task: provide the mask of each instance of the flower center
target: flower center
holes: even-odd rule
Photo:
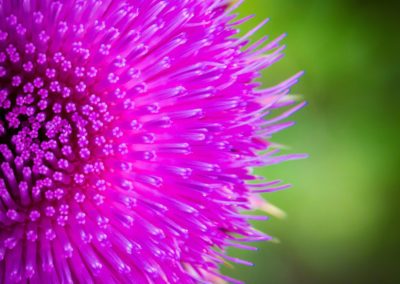
[[[51,39],[44,30],[33,33],[34,27],[28,30],[13,14],[4,19],[6,24],[0,31],[0,197],[3,202],[0,206],[0,228],[30,219],[35,220],[43,213],[49,217],[58,216],[58,222],[62,222],[67,213],[66,200],[72,197],[78,202],[83,202],[85,195],[85,188],[89,182],[97,186],[104,185],[104,181],[96,177],[104,168],[102,157],[113,154],[114,148],[109,139],[118,135],[118,129],[113,129],[111,134],[105,133],[106,126],[114,119],[107,111],[108,106],[96,95],[94,90],[97,74],[97,69],[81,63],[81,59],[89,56],[89,51],[74,43],[71,52],[52,51],[52,46],[48,44]],[[38,27],[42,24],[43,16],[40,12],[35,12],[34,23]],[[59,25],[59,32],[65,32],[67,26]]]

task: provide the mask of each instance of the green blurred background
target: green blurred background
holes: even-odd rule
[[[399,163],[399,90],[396,83],[400,82],[399,41],[397,17],[399,8],[390,4],[396,1],[340,0],[247,0],[238,10],[241,18],[250,14],[256,14],[255,18],[242,26],[242,34],[269,16],[271,21],[254,36],[254,41],[266,33],[273,38],[285,32],[289,35],[282,41],[288,46],[283,59],[264,72],[263,81],[267,84],[274,84],[302,69],[306,70],[306,74],[292,90],[292,94],[301,94],[310,104],[291,118],[298,122],[295,126],[275,135],[273,141],[291,147],[287,152],[307,153],[311,156],[306,160],[292,161],[258,170],[270,180],[280,179],[293,184],[293,188],[264,195],[270,202],[284,210],[288,214],[285,219],[270,218],[267,222],[255,221],[254,226],[280,239],[279,244],[269,242],[256,244],[261,250],[256,252],[231,249],[229,254],[255,262],[255,267],[236,265],[234,269],[223,267],[224,273],[252,284],[271,283],[400,283],[399,219],[397,213],[400,194]]]

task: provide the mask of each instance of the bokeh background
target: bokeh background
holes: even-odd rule
[[[225,266],[224,272],[249,284],[332,283],[400,283],[399,218],[397,214],[400,194],[399,163],[399,114],[400,92],[397,84],[400,80],[400,39],[397,20],[399,8],[392,5],[397,1],[339,0],[247,0],[238,10],[241,18],[250,14],[256,14],[255,18],[242,26],[242,35],[268,16],[271,21],[252,38],[257,39],[266,34],[274,38],[287,31],[284,42],[287,46],[285,58],[264,72],[262,80],[267,84],[274,84],[302,69],[306,70],[306,74],[292,90],[292,94],[300,94],[309,102],[308,106],[293,116],[296,125],[274,136],[274,142],[290,146],[288,152],[307,153],[311,156],[306,160],[292,161],[258,170],[270,180],[280,179],[293,184],[292,188],[264,195],[270,202],[284,210],[288,214],[285,219],[270,218],[267,222],[255,221],[254,226],[281,240],[279,244],[269,242],[257,244],[261,251],[256,252],[231,249],[230,254],[255,262],[254,268],[235,264],[234,270]]]

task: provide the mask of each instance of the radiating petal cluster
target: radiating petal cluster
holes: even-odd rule
[[[249,210],[263,203],[256,194],[280,189],[276,182],[246,183],[261,178],[253,175],[249,169],[303,156],[272,156],[276,151],[262,152],[273,144],[267,141],[271,134],[293,124],[281,121],[303,105],[298,105],[278,117],[264,118],[270,110],[295,103],[286,95],[301,73],[278,85],[263,90],[254,81],[260,71],[279,59],[283,48],[278,44],[282,37],[267,43],[265,38],[248,47],[248,39],[260,26],[241,38],[234,37],[238,32],[235,27],[247,19],[232,22],[237,15],[232,15],[225,0],[0,0],[0,283],[208,283],[214,277],[235,281],[219,274],[218,266],[226,260],[247,264],[251,263],[227,256],[225,249],[230,246],[253,249],[239,242],[267,240],[268,236],[253,229],[246,219],[263,217],[241,215],[240,211]]]

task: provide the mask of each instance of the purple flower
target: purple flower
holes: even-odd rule
[[[263,180],[251,173],[251,168],[302,157],[302,155],[274,156],[274,150],[257,155],[273,146],[268,140],[271,134],[294,124],[280,121],[304,105],[298,105],[277,117],[264,119],[271,109],[294,104],[294,100],[286,95],[301,73],[276,86],[262,89],[254,81],[262,70],[282,57],[281,37],[268,43],[265,38],[248,47],[249,38],[263,23],[238,40],[236,26],[247,19],[233,22],[236,16],[226,0],[125,0],[0,0],[0,283],[61,283],[205,283],[214,277],[234,281],[218,274],[218,267],[225,259],[244,264],[248,262],[227,256],[225,249],[230,246],[253,249],[238,242],[266,240],[270,237],[253,229],[246,219],[265,219],[257,216],[241,215],[240,211],[266,206],[257,194],[285,188],[273,182],[246,183],[251,180]]]

